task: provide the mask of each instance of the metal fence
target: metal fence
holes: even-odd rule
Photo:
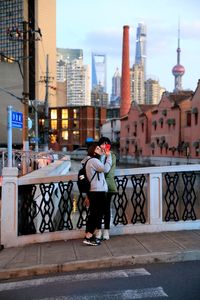
[[[85,227],[89,211],[84,202],[86,195],[79,193],[77,186],[77,172],[69,172],[70,160],[56,161],[45,168],[40,169],[25,176],[18,177],[17,169],[6,169],[3,179],[2,194],[2,204],[1,237],[2,243],[5,247],[18,246],[32,243],[45,242],[55,240],[79,238],[84,235]],[[179,230],[200,229],[200,194],[199,190],[200,176],[200,165],[186,165],[155,167],[138,168],[132,169],[117,169],[115,176],[118,192],[117,194],[113,195],[111,203],[111,234],[120,234]]]
[[[22,150],[13,150],[12,153],[12,166],[17,168],[19,172],[19,176],[21,176],[31,172],[47,165],[50,163],[52,163],[55,159],[59,159],[65,155],[64,153],[51,151],[45,152],[24,151]],[[0,151],[0,177],[2,174],[2,170],[3,168],[8,166],[8,153],[7,149],[3,149],[1,150]]]
[[[84,205],[85,195],[78,192],[76,181],[68,180],[70,181],[64,181],[44,183],[20,186],[18,197],[19,201],[18,212],[18,234],[21,235],[68,230],[84,229],[88,215],[89,209]],[[199,190],[200,176],[200,172],[192,171],[188,172],[167,172],[162,174],[162,202],[159,204],[162,209],[162,222],[195,221],[200,218],[200,194]],[[115,176],[115,180],[117,185],[118,193],[113,195],[111,205],[111,226],[125,225],[146,224],[150,223],[150,202],[149,193],[150,187],[149,174],[134,174],[128,175]]]

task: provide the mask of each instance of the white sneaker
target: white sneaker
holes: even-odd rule
[[[95,236],[96,238],[100,240],[102,237],[102,230],[100,229],[96,231]]]
[[[103,236],[103,240],[109,240],[110,238],[109,234],[109,230],[108,229],[104,229]]]

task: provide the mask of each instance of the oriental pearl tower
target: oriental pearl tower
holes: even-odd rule
[[[185,68],[180,63],[180,51],[181,53],[180,44],[180,27],[179,25],[178,34],[178,40],[177,57],[177,64],[173,67],[172,72],[175,78],[175,83],[174,92],[177,92],[182,90],[182,76],[183,76],[185,72]]]

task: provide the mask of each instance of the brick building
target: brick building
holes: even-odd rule
[[[200,133],[199,135],[200,117],[199,113],[200,109],[200,81],[199,81],[195,92],[189,91],[181,91],[174,93],[165,92],[162,97],[158,105],[139,105],[133,102],[129,111],[128,114],[121,119],[120,146],[120,153],[122,157],[130,157],[134,158],[141,157],[159,157],[198,158],[200,149]]]
[[[76,106],[71,107],[57,107],[55,108],[51,107],[49,111],[50,121],[49,123],[50,127],[50,136],[51,142],[49,146],[51,148],[54,150],[58,150],[67,149],[69,152],[81,146],[85,146],[87,139],[94,140],[98,140],[100,136],[100,128],[106,120],[106,108],[99,107],[85,106]]]

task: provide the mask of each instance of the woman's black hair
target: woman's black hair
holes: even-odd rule
[[[104,143],[111,145],[111,142],[109,138],[105,137],[101,137],[98,142],[98,145],[102,145]]]

